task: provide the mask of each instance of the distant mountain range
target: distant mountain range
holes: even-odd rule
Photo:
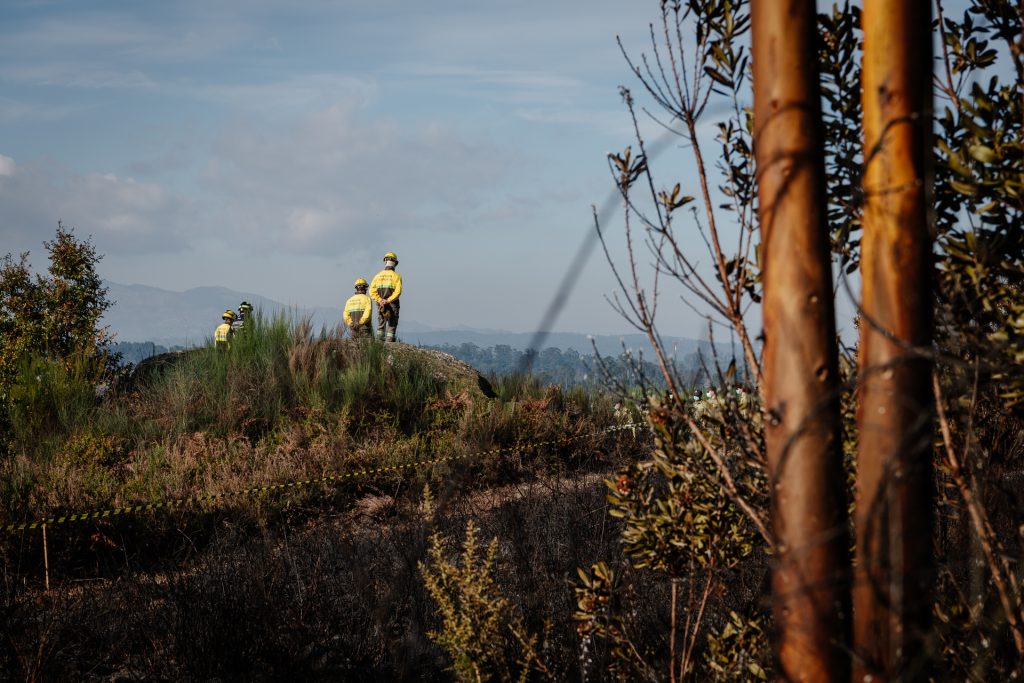
[[[287,305],[253,293],[238,292],[224,287],[200,287],[178,292],[140,285],[126,285],[107,281],[109,296],[115,303],[102,319],[120,342],[153,342],[167,347],[201,345],[210,339],[224,309],[235,309],[245,299],[268,315],[285,310],[296,317],[310,316],[316,330],[321,326],[332,327],[341,319],[341,308],[305,308]],[[420,346],[434,346],[472,344],[482,348],[504,345],[521,351],[536,345],[534,333],[460,328],[443,330],[434,328],[403,317],[399,329],[401,341]],[[652,351],[645,336],[638,334],[590,336],[576,333],[552,332],[545,335],[539,345],[544,348],[574,349],[585,356],[595,349],[603,355],[617,356],[626,348],[652,359]],[[697,351],[710,352],[710,343],[682,337],[665,337],[664,342],[679,359]],[[732,355],[724,344],[718,344],[720,355]]]

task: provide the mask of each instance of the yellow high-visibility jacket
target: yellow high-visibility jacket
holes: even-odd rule
[[[379,272],[372,280],[369,287],[370,293],[374,300],[380,304],[385,302],[389,303],[398,300],[402,292],[402,278],[397,272],[393,270],[386,269]]]
[[[225,348],[229,346],[230,339],[233,333],[232,327],[230,323],[224,322],[216,328],[214,335],[215,347],[220,348]]]
[[[367,294],[356,293],[348,299],[344,307],[343,318],[345,324],[352,328],[364,326],[370,322],[372,309],[372,303],[370,298]]]

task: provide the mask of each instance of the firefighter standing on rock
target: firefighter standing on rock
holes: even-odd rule
[[[399,299],[402,292],[402,278],[395,270],[398,260],[394,252],[389,252],[384,255],[385,268],[374,277],[370,284],[370,296],[377,302],[378,310],[377,338],[388,341],[395,341],[400,307]]]

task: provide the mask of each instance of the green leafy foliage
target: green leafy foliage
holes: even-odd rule
[[[830,12],[819,14],[818,21],[821,38],[818,52],[822,98],[822,124],[828,223],[831,235],[833,253],[839,257],[841,266],[849,274],[859,267],[859,239],[863,204],[861,187],[863,134],[859,67],[862,44],[861,11],[847,0],[840,5],[834,4]]]
[[[49,255],[49,277],[43,281],[43,294],[47,309],[45,320],[44,352],[51,357],[64,358],[81,349],[93,346],[104,346],[108,341],[104,329],[99,326],[100,318],[111,304],[96,267],[101,259],[90,240],[82,241],[76,239],[73,233],[59,224],[54,240],[43,243]]]
[[[759,618],[745,618],[731,610],[724,625],[709,635],[707,646],[704,656],[704,667],[707,674],[704,680],[725,683],[736,681],[768,681],[769,675],[763,666],[764,662],[770,661],[770,643]]]
[[[936,216],[940,242],[938,331],[949,350],[968,362],[981,361],[982,374],[997,384],[999,394],[1010,404],[1024,403],[1024,261],[1024,133],[1020,83],[1005,83],[996,74],[984,81],[973,81],[967,94],[957,94],[938,119],[941,135],[937,137]],[[956,44],[954,68],[964,72],[982,69],[988,62],[988,42],[979,38],[990,32],[994,24],[972,22],[967,14],[963,23],[947,20],[947,41]]]
[[[10,432],[8,436],[10,445],[34,444],[37,449],[46,452],[48,443],[58,441],[88,421],[94,410],[96,402],[95,387],[100,380],[93,359],[83,351],[61,361],[56,361],[46,357],[26,354],[21,357],[17,374],[10,386],[7,416]]]
[[[410,434],[430,421],[425,407],[440,389],[440,383],[419,359],[388,352],[384,344],[371,340],[358,344],[338,339],[330,330],[314,334],[307,319],[295,322],[282,314],[268,320],[258,310],[251,314],[243,331],[234,337],[230,351],[219,352],[211,346],[180,353],[165,367],[140,366],[135,383],[154,404],[153,410],[163,412],[175,431],[208,431],[221,436],[239,432],[256,441],[282,426],[296,411],[322,415],[343,412],[349,414],[352,431],[358,433],[374,425],[388,424]],[[167,403],[168,410],[160,410],[160,403]]]
[[[1019,637],[1011,647],[1007,621],[1021,620],[1019,579],[1005,570],[1022,556],[1019,497],[1009,494],[1005,480],[1021,468],[1020,407],[1024,402],[1024,154],[1022,150],[1024,59],[1024,8],[1009,0],[972,0],[961,17],[942,17],[943,3],[934,3],[943,53],[936,65],[935,147],[924,168],[934,171],[934,194],[930,196],[936,243],[935,343],[915,351],[936,359],[941,391],[953,405],[936,443],[972,463],[967,485],[952,486],[949,467],[939,468],[939,565],[959,592],[965,571],[972,573],[976,594],[951,600],[949,589],[935,602],[944,659],[964,678],[999,677],[1017,666],[997,648],[1024,653]],[[755,243],[743,241],[743,227],[756,236],[752,126],[741,85],[744,18],[749,2],[663,2],[664,43],[657,26],[652,31],[652,55],[627,62],[665,118],[659,122],[684,138],[705,187],[715,182],[702,160],[695,122],[727,103],[730,115],[716,121],[721,152],[717,167],[726,204],[715,206],[705,197],[706,216],[688,212],[712,259],[712,269],[699,271],[675,210],[685,183],[664,182],[651,171],[657,159],[644,157],[640,184],[625,153],[613,158],[613,172],[626,202],[625,233],[630,243],[635,217],[655,258],[652,280],[671,276],[743,340],[748,308],[736,309],[739,300],[760,303],[760,255]],[[737,567],[751,562],[736,526],[716,514],[721,507],[742,508],[746,518],[768,517],[768,493],[764,473],[763,414],[754,387],[745,407],[729,393],[680,409],[678,396],[649,407],[656,454],[624,470],[608,484],[613,512],[623,523],[623,547],[629,569],[662,572],[678,581],[734,556],[709,549],[735,541],[741,552]],[[861,99],[862,16],[857,2],[840,2],[818,17],[827,217],[834,256],[845,278],[859,269],[864,156]],[[595,565],[581,576],[579,614],[584,636],[606,640],[626,672],[620,678],[642,678],[650,655],[628,631],[621,568]],[[743,607],[703,636],[703,678],[756,680],[766,676],[763,656],[749,668],[741,653],[762,650],[765,636],[756,610]],[[653,316],[657,296],[638,275],[643,265],[631,252],[625,277],[616,272],[627,304],[616,310],[657,339]],[[851,350],[842,367],[842,451],[851,485],[856,448],[856,349]],[[715,224],[716,208],[734,213],[742,235],[735,250],[719,239],[727,229]],[[628,191],[646,184],[652,188],[646,212]],[[650,112],[624,89],[630,116]],[[662,367],[668,385],[674,389],[671,367]],[[635,142],[645,151],[639,126]],[[708,286],[712,272],[720,287]],[[984,664],[967,665],[974,656]]]
[[[754,551],[754,533],[748,520],[730,501],[715,475],[716,469],[705,449],[679,415],[658,404],[651,406],[649,422],[654,432],[655,447],[651,460],[639,463],[620,473],[615,480],[606,482],[609,489],[610,514],[623,520],[622,538],[625,553],[636,567],[664,572],[671,577],[679,577],[694,567],[730,569]]]
[[[673,401],[650,401],[646,418],[655,439],[651,459],[632,464],[606,483],[610,515],[620,520],[623,551],[631,569],[652,571],[669,579],[674,595],[683,580],[688,584],[685,625],[682,629],[683,650],[678,663],[670,660],[667,666],[702,677],[734,674],[734,656],[748,674],[767,668],[768,652],[763,643],[750,650],[746,632],[740,639],[730,630],[718,642],[721,648],[695,662],[690,658],[702,636],[706,603],[739,567],[765,549],[748,516],[738,509],[723,487],[719,468],[690,426],[695,424],[736,473],[737,491],[763,509],[767,502],[762,468],[748,458],[749,440],[758,438],[762,429],[759,406],[744,390],[734,387],[729,391],[701,396],[688,405],[688,415],[681,414]],[[627,616],[637,598],[622,590],[619,574],[603,561],[578,572],[576,627],[585,655],[604,645],[609,651],[609,673],[618,680],[660,680],[656,672],[664,653],[653,652],[633,633]],[[738,649],[726,654],[728,638],[735,638]],[[742,420],[748,427],[742,431],[733,427]],[[674,642],[679,636],[674,631],[667,636]]]
[[[10,523],[58,512],[223,492],[294,479],[320,478],[327,471],[402,465],[442,455],[465,456],[537,441],[553,444],[509,458],[468,459],[464,465],[481,485],[523,476],[523,469],[558,470],[592,465],[591,448],[607,451],[618,435],[596,433],[613,420],[613,399],[600,393],[550,387],[518,377],[497,384],[499,398],[489,399],[480,391],[478,374],[437,351],[365,340],[342,339],[328,329],[313,334],[308,322],[280,316],[268,319],[256,310],[226,353],[207,346],[145,360],[99,399],[95,393],[96,369],[87,353],[58,362],[41,356],[25,356],[15,370],[10,426],[4,433],[12,456],[0,461],[0,517]],[[92,437],[110,441],[109,457],[81,445]],[[295,499],[322,498],[324,491],[307,487],[295,490]],[[395,470],[375,478],[378,484],[405,477],[410,470]],[[451,474],[446,467],[421,473],[428,478]],[[567,436],[579,438],[571,443],[558,443]]]
[[[110,378],[113,365],[104,328],[99,325],[100,317],[111,304],[96,268],[100,258],[91,242],[78,240],[71,231],[58,224],[55,239],[44,243],[49,256],[48,275],[32,275],[26,252],[17,259],[8,253],[0,263],[0,371],[0,427],[6,435],[10,429],[24,436],[50,420],[52,412],[64,410],[72,383],[78,387],[72,392],[79,397],[86,389],[90,395],[100,382]],[[0,452],[11,450],[10,439],[4,438],[0,443]]]

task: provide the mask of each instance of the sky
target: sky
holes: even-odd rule
[[[372,278],[385,251],[397,252],[404,281],[403,316],[440,328],[459,327],[533,331],[554,299],[564,304],[555,330],[614,335],[631,330],[605,300],[617,290],[611,271],[598,250],[581,270],[577,287],[561,292],[558,285],[592,226],[591,205],[601,206],[615,191],[605,156],[632,143],[632,124],[619,94],[619,85],[637,86],[616,44],[617,35],[633,56],[649,48],[648,23],[658,19],[658,1],[576,0],[499,3],[457,0],[413,3],[385,0],[182,0],[177,2],[6,0],[0,18],[0,254],[30,251],[36,268],[46,267],[42,241],[52,238],[58,219],[92,241],[103,257],[99,274],[109,281],[181,291],[200,286],[223,286],[304,307],[342,305],[356,277]],[[702,338],[707,325],[670,291],[658,319],[664,334]],[[691,157],[671,147],[659,162],[667,187],[679,179],[686,193],[697,195]],[[621,243],[612,253],[621,262]]]
[[[604,156],[631,143],[630,122],[616,88],[631,79],[615,38],[641,49],[658,3],[641,12],[632,2],[401,3],[385,0],[138,3],[6,0],[0,27],[0,253],[31,251],[34,266],[45,267],[42,240],[52,238],[58,219],[92,241],[104,256],[98,270],[106,280],[178,290],[216,284],[303,306],[341,306],[355,277],[373,277],[386,250],[397,251],[407,289],[402,314],[434,327],[468,326],[526,331],[537,325],[585,233],[593,229],[589,210],[614,191]],[[615,287],[606,263],[595,253],[554,327],[578,332],[615,333],[628,329],[603,300]],[[666,333],[686,332],[680,319]]]

